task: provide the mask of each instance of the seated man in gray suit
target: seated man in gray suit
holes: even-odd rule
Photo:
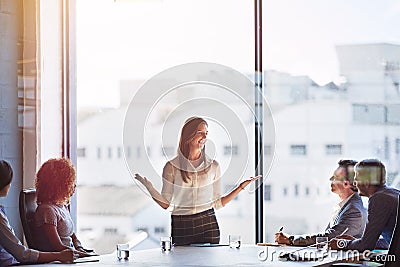
[[[367,212],[363,205],[361,198],[358,194],[356,188],[353,184],[354,178],[354,167],[357,162],[353,160],[341,160],[337,163],[339,165],[330,179],[331,183],[331,191],[339,196],[341,200],[338,204],[337,208],[324,232],[311,235],[297,235],[299,236],[289,235],[281,232],[275,233],[275,241],[281,244],[284,244],[298,246],[306,246],[315,244],[316,237],[325,236],[329,239],[333,238],[343,233],[347,228],[347,233],[353,236],[361,237],[364,230],[367,218]]]
[[[366,250],[371,250],[375,248],[388,248],[395,225],[396,221],[397,207],[397,201],[400,190],[386,186],[386,170],[384,164],[377,159],[366,159],[355,165],[355,183],[360,195],[368,197],[368,222],[366,226],[365,231],[361,237],[353,236],[350,232],[349,234],[338,238],[343,238],[330,243],[331,249],[342,249],[363,251]]]

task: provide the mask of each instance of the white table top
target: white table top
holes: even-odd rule
[[[331,251],[323,260],[303,261],[286,261],[278,259],[279,255],[288,252],[300,249],[297,247],[275,247],[271,246],[265,247],[253,245],[244,245],[238,249],[232,249],[227,246],[207,247],[197,247],[185,246],[175,247],[169,252],[162,252],[161,249],[153,249],[136,251],[134,250],[130,251],[130,255],[128,260],[117,260],[116,253],[90,258],[99,259],[99,262],[77,263],[73,266],[125,266],[129,265],[136,266],[330,266],[331,262],[342,259],[345,255],[341,252]],[[302,251],[302,257],[309,255],[314,257],[317,252],[315,248],[310,248]],[[59,264],[58,262],[57,266],[71,266],[68,264]],[[46,266],[45,264],[31,266]]]

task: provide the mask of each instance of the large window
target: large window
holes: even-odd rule
[[[123,138],[125,114],[134,95],[139,92],[148,79],[174,66],[192,62],[211,62],[226,65],[254,79],[254,7],[252,1],[133,1],[87,0],[77,2],[78,128],[78,147],[85,148],[84,155],[78,158],[78,231],[83,241],[100,253],[110,252],[116,243],[132,241],[138,249],[158,246],[156,238],[170,232],[169,214],[157,206],[132,179],[132,173],[137,172],[148,175],[160,190],[163,164],[175,154],[178,142],[178,131],[184,119],[175,114],[187,116],[194,110],[200,114],[222,110],[217,104],[224,103],[241,118],[246,129],[254,129],[254,119],[238,101],[212,85],[201,87],[190,85],[175,88],[152,103],[152,112],[145,113],[146,100],[135,102],[135,109],[144,111],[140,118],[147,117],[147,125],[133,125],[134,130],[145,132],[143,140],[132,140],[132,144],[126,145]],[[331,208],[339,199],[329,190],[329,180],[339,160],[347,158],[359,160],[369,157],[378,157],[386,163],[391,182],[399,180],[398,148],[400,113],[399,69],[400,40],[394,26],[400,23],[395,0],[381,1],[377,4],[363,1],[336,1],[329,3],[319,1],[263,0],[263,81],[264,95],[272,110],[277,136],[276,140],[270,136],[271,128],[264,123],[264,157],[274,158],[272,168],[267,159],[264,168],[264,191],[266,227],[265,241],[272,241],[274,232],[283,225],[288,232],[301,233],[321,231],[331,217]],[[229,166],[236,166],[245,158],[249,163],[239,177],[254,175],[254,150],[245,143],[234,142],[222,122],[210,120],[210,147],[215,153],[224,173],[231,176]],[[217,213],[221,228],[221,242],[225,241],[228,234],[237,231],[237,225],[254,225],[254,194],[243,192],[236,200]],[[254,228],[241,229],[243,242],[254,243]],[[223,187],[227,193],[238,182],[227,179]],[[245,132],[249,144],[254,145],[254,132]],[[176,77],[164,77],[163,84],[170,84]],[[248,91],[244,98],[253,100],[254,92]],[[216,102],[204,104],[204,94]],[[164,130],[168,138],[164,141]]]
[[[330,192],[329,178],[337,166],[338,159],[351,159],[360,160],[372,157],[378,158],[384,162],[388,171],[390,184],[399,188],[399,166],[397,152],[400,114],[399,110],[400,98],[399,88],[400,70],[400,37],[393,26],[400,23],[397,1],[387,0],[374,4],[363,1],[337,1],[323,2],[316,0],[299,1],[281,0],[268,0],[263,2],[263,48],[265,92],[272,109],[277,133],[275,158],[269,178],[272,192],[285,192],[281,194],[273,194],[274,198],[266,203],[266,239],[272,242],[274,233],[284,224],[287,232],[297,234],[321,232],[330,220],[333,205],[339,201],[338,196]]]
[[[0,0],[0,36],[1,46],[0,61],[0,156],[11,161],[16,176],[23,180],[15,183],[5,205],[13,226],[19,223],[16,201],[20,189],[33,186],[34,175],[41,163],[51,157],[69,156],[74,160],[78,155],[78,202],[71,205],[73,215],[78,207],[78,233],[85,245],[95,248],[98,253],[112,252],[116,243],[133,242],[137,249],[158,247],[157,237],[169,234],[169,213],[159,208],[132,180],[132,172],[155,173],[151,178],[160,189],[162,165],[176,152],[178,132],[183,120],[175,114],[200,115],[209,112],[221,113],[223,107],[237,114],[245,131],[226,131],[230,123],[210,119],[210,151],[216,155],[226,178],[222,187],[225,194],[237,184],[235,177],[247,177],[254,174],[254,154],[252,146],[254,139],[254,119],[242,102],[215,85],[195,86],[191,84],[176,88],[152,104],[152,113],[142,115],[148,118],[148,125],[132,125],[136,131],[147,131],[143,143],[125,146],[122,138],[125,114],[133,95],[153,76],[174,66],[192,62],[211,62],[228,66],[254,79],[254,7],[252,1],[192,1],[44,0],[38,1],[18,0],[12,1]],[[277,138],[270,138],[271,129],[264,123],[264,158],[275,158],[272,168],[267,159],[264,168],[264,191],[266,226],[265,241],[272,241],[274,232],[283,225],[289,233],[321,232],[331,215],[330,209],[339,199],[329,191],[329,179],[339,159],[349,158],[359,160],[368,157],[380,158],[386,165],[389,185],[399,188],[400,122],[400,38],[395,25],[400,25],[398,3],[394,0],[381,0],[379,4],[362,1],[319,1],[265,0],[263,4],[263,92],[273,112]],[[237,232],[237,225],[254,225],[254,194],[243,192],[235,200],[217,214],[221,228],[221,241],[225,242],[228,234]],[[254,242],[254,227],[245,227],[240,234],[245,244]],[[249,162],[240,172],[232,172],[229,166],[238,166],[243,161]],[[254,92],[250,90],[239,94],[246,100],[253,100]],[[245,143],[230,138],[236,134],[248,137]],[[78,56],[75,61],[75,21],[77,33],[76,43]],[[135,103],[139,109],[149,104],[145,101]],[[167,84],[177,77],[168,77],[161,82]],[[78,122],[75,121],[75,100],[77,100]],[[135,167],[128,170],[126,162],[134,162]],[[73,135],[78,124],[78,141]],[[170,136],[163,142],[164,130]],[[204,102],[205,95],[215,102]],[[78,71],[75,82],[75,63]],[[194,109],[199,114],[190,114]]]
[[[125,114],[134,95],[148,79],[171,67],[192,62],[210,62],[224,65],[234,69],[253,79],[254,59],[254,35],[253,2],[245,0],[237,1],[136,1],[86,0],[77,2],[77,8],[78,132],[78,147],[85,148],[85,156],[78,157],[78,235],[87,246],[94,247],[99,254],[114,251],[116,243],[133,242],[136,249],[158,247],[158,237],[170,234],[170,214],[158,206],[133,180],[132,173],[138,172],[149,178],[157,188],[161,189],[161,173],[166,160],[176,156],[180,126],[188,116],[209,114],[209,141],[206,146],[221,165],[223,194],[229,192],[239,182],[239,178],[254,175],[254,127],[252,115],[239,97],[220,87],[209,85],[192,85],[176,88],[155,102],[152,111],[142,117],[149,117],[147,125],[133,125],[134,131],[145,131],[145,140],[131,140],[132,144],[124,144],[123,135]],[[254,194],[246,190],[224,208],[216,212],[221,230],[221,242],[226,243],[229,234],[237,232],[237,225],[249,225],[240,232],[244,243],[254,243]],[[236,131],[230,132],[228,118],[223,122],[215,120],[222,111],[222,107],[245,123]],[[253,99],[254,90],[239,93],[247,99]],[[134,104],[140,110],[148,104],[144,98]],[[244,161],[249,163],[240,171],[233,171],[232,166],[239,166]],[[124,158],[119,156],[118,148],[124,148]],[[244,142],[236,143],[234,138],[239,135]],[[177,77],[165,78],[165,83],[172,81]],[[148,90],[147,95],[155,94],[155,90]],[[133,124],[139,120],[136,116],[131,120]],[[220,75],[210,72],[209,76]],[[165,133],[169,137],[163,139]]]
[[[0,141],[0,158],[9,161],[14,171],[14,180],[9,194],[4,205],[11,223],[16,231],[17,235],[22,238],[18,208],[18,196],[21,189],[34,187],[35,174],[40,165],[49,158],[65,156],[72,158],[71,147],[71,135],[76,129],[70,120],[74,115],[69,108],[74,102],[74,98],[67,99],[74,90],[74,84],[69,82],[73,75],[67,62],[72,62],[69,43],[70,38],[68,29],[69,23],[67,18],[69,14],[67,1],[59,0],[52,1],[6,0],[0,0]],[[75,205],[71,208],[73,215]]]

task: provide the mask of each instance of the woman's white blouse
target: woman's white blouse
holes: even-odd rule
[[[173,215],[189,215],[199,213],[213,207],[216,209],[222,208],[221,197],[220,168],[218,162],[207,157],[206,158],[206,166],[203,161],[197,168],[192,165],[188,162],[191,169],[187,182],[183,181],[179,167],[179,159],[177,157],[166,163],[163,170],[163,185],[161,194],[170,202],[170,209]]]

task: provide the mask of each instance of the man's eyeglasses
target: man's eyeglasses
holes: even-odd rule
[[[329,179],[329,180],[333,182],[344,182],[345,180],[344,178],[346,177],[341,177],[334,175]]]

